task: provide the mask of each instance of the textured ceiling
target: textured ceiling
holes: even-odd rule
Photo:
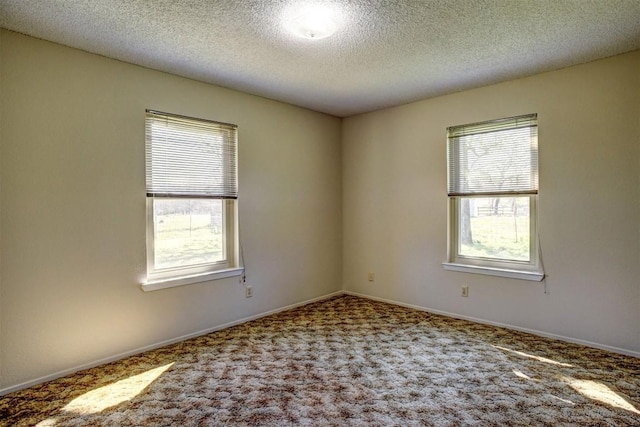
[[[0,27],[132,63],[286,102],[342,117],[582,63],[640,48],[640,0],[370,0],[314,1],[337,7],[339,28],[333,36],[318,41],[295,37],[283,27],[282,18],[294,5],[311,1],[276,0],[0,0]]]

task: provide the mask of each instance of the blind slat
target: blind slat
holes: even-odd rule
[[[237,127],[233,125],[148,110],[146,114],[146,179],[147,195],[151,197],[177,197],[235,199],[238,197],[237,180]]]
[[[532,114],[487,122],[451,127],[447,129],[448,179],[448,195],[453,196],[493,195],[508,194],[537,194],[538,186],[537,114]]]

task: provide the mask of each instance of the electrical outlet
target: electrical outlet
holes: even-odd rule
[[[461,291],[461,296],[464,297],[468,297],[469,295],[469,286],[462,286]]]
[[[245,297],[248,298],[252,297],[252,287],[251,285],[247,285],[245,288]]]
[[[369,272],[368,275],[368,281],[373,282],[375,279],[375,273],[371,272]]]

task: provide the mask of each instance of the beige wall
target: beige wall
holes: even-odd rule
[[[640,154],[640,52],[636,52],[571,68],[344,119],[343,124],[343,194],[344,264],[343,285],[346,290],[464,316],[623,349],[640,355],[640,215],[638,169]],[[447,258],[447,218],[445,129],[449,126],[517,115],[538,112],[540,169],[539,228],[549,294],[541,283],[447,271],[440,265]],[[470,287],[470,297],[459,297],[462,284]],[[367,282],[368,271],[376,272],[376,282]]]
[[[327,115],[146,69],[2,30],[0,102],[1,132],[0,197],[1,314],[1,389],[160,342],[341,290],[341,177],[340,120]],[[144,118],[145,107],[232,123],[239,125],[239,216],[248,280],[254,287],[254,297],[247,300],[237,278],[144,293],[138,287],[145,274],[145,219]]]

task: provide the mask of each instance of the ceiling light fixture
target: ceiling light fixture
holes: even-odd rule
[[[338,27],[338,12],[325,5],[313,4],[307,4],[286,13],[284,19],[285,26],[289,31],[298,36],[306,39],[319,40],[330,36],[335,33]]]

